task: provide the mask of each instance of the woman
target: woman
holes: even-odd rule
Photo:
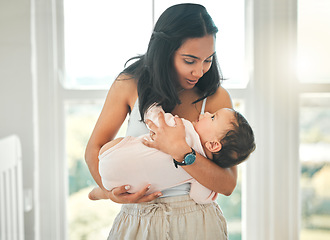
[[[226,223],[221,211],[216,203],[202,205],[194,203],[189,197],[189,184],[184,184],[161,192],[145,195],[148,190],[149,186],[134,194],[126,193],[130,186],[124,186],[116,188],[111,191],[106,191],[102,185],[98,169],[98,154],[101,147],[106,143],[113,139],[128,113],[130,117],[127,135],[136,136],[150,132],[142,120],[143,115],[150,105],[157,102],[168,112],[191,121],[197,120],[203,105],[208,112],[214,112],[221,108],[232,108],[232,104],[229,94],[220,86],[221,74],[217,63],[215,51],[215,35],[218,30],[204,7],[197,4],[179,4],[169,8],[161,15],[156,24],[149,43],[147,51],[144,55],[132,59],[137,60],[125,69],[111,86],[102,111],[86,148],[85,158],[91,173],[97,183],[112,201],[119,203],[125,203],[116,219],[108,239],[227,239]],[[211,190],[226,195],[230,195],[236,186],[237,171],[236,167],[225,169],[218,166],[208,159],[196,153],[194,163],[181,167],[203,185]],[[160,126],[156,127],[151,121],[147,123],[152,132],[153,142],[144,141],[145,145],[156,148],[170,155],[179,162],[184,161],[184,156],[192,151],[185,141],[185,134],[183,125],[180,119],[176,118],[177,127],[166,126],[163,115],[159,115]]]

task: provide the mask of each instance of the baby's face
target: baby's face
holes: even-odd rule
[[[229,130],[233,129],[234,128],[232,122],[236,122],[235,116],[233,110],[228,108],[222,108],[217,111],[213,114],[206,112],[205,113],[200,115],[198,121],[194,122],[193,123],[194,127],[196,131],[199,135],[202,142],[203,143],[207,141],[219,140],[223,138]]]

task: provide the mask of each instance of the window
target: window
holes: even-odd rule
[[[128,1],[88,0],[64,0],[65,58],[65,76],[63,84],[66,88],[85,89],[109,89],[112,82],[120,72],[128,59],[139,54],[143,54],[146,50],[152,27],[152,9],[151,1],[136,1],[132,0]]]
[[[129,58],[145,52],[154,22],[168,6],[183,2],[181,1],[140,1],[74,0],[64,0],[64,49],[65,75],[62,83],[65,99],[64,99],[66,126],[66,142],[68,177],[68,191],[69,197],[67,202],[68,232],[69,239],[97,239],[106,238],[113,220],[119,210],[119,205],[106,201],[91,202],[87,197],[94,184],[83,158],[85,147],[100,111],[107,91],[118,73],[122,70],[125,63]],[[247,80],[244,68],[244,0],[232,2],[222,1],[207,1],[203,2],[219,29],[217,40],[217,53],[224,77],[227,78],[226,87],[245,88]],[[230,197],[221,196],[218,200],[228,221],[231,239],[241,239],[241,186],[239,177],[238,187]],[[244,100],[235,101],[236,109],[242,110]],[[125,133],[124,126],[119,135],[123,137]]]
[[[169,6],[180,2],[178,1],[129,1],[130,7],[126,8],[127,2],[99,0],[95,1],[86,0],[82,1],[72,0],[64,0],[64,21],[65,77],[63,83],[63,91],[67,91],[65,102],[66,138],[69,198],[67,204],[69,231],[69,239],[88,239],[105,238],[109,231],[112,221],[119,210],[118,205],[101,202],[92,202],[87,199],[87,195],[94,185],[94,181],[91,177],[83,158],[84,149],[101,109],[104,95],[97,96],[97,92],[89,93],[94,89],[108,89],[118,73],[122,70],[125,63],[129,58],[145,52],[153,24],[152,20],[156,21],[161,13]],[[217,39],[217,51],[219,60],[224,76],[230,80],[226,81],[227,86],[245,87],[246,81],[244,70],[244,0],[233,3],[226,1],[207,1],[203,2],[220,30]],[[228,219],[232,239],[241,239],[241,191],[240,182],[231,197],[220,197],[218,201]],[[236,103],[237,108],[242,105],[242,101]],[[71,95],[72,90],[81,90]],[[225,25],[229,18],[231,25]],[[220,10],[221,14],[216,14],[216,9]],[[124,129],[119,135],[124,136]]]
[[[330,71],[328,65],[330,53],[329,40],[330,42],[330,17],[328,13],[330,6],[330,2],[325,0],[314,1],[308,0],[298,0],[298,52],[297,71],[302,91],[300,95],[300,139],[299,152],[301,168],[300,184],[301,202],[301,227],[300,236],[302,240],[313,239],[326,239],[330,237],[330,196],[328,193],[330,179],[329,175],[330,165],[330,153],[329,149],[330,145],[330,84]]]
[[[316,94],[310,93],[301,95],[300,102],[300,151],[301,173],[301,239],[324,239],[330,237],[330,152],[330,94]]]

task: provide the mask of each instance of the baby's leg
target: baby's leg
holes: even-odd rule
[[[99,187],[95,187],[88,195],[89,199],[92,200],[108,199],[108,198],[103,190]]]
[[[102,148],[100,150],[99,155],[100,155],[106,151],[107,150],[119,143],[123,138],[123,137],[119,138],[118,138],[111,141],[102,146]]]
[[[108,198],[103,190],[99,187],[95,187],[88,195],[89,199],[93,200],[108,199]],[[123,138],[118,138],[109,142],[102,146],[102,147],[99,152],[99,156],[107,150],[119,143]]]

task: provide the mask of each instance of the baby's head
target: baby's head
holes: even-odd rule
[[[201,114],[198,121],[193,123],[196,131],[199,135],[204,149],[207,156],[211,159],[218,165],[224,168],[228,168],[237,165],[247,159],[250,154],[255,150],[255,144],[253,131],[246,119],[238,112],[228,108],[223,108],[212,114],[206,112],[205,114]]]

